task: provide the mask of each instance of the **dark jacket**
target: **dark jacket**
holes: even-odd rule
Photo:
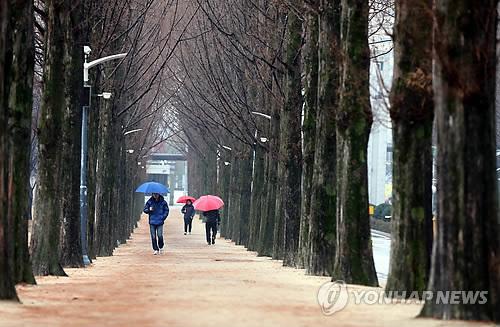
[[[219,210],[213,210],[209,211],[203,212],[203,214],[206,218],[206,223],[216,223],[214,222],[220,223],[220,217]]]
[[[182,207],[181,211],[184,215],[184,219],[187,220],[188,220],[192,219],[195,214],[195,210],[193,205],[191,204],[187,204]]]
[[[161,194],[157,202],[152,196],[146,203],[143,212],[149,215],[149,224],[154,225],[163,225],[165,220],[169,213],[169,208],[167,203]],[[152,211],[150,211],[150,207],[154,207]]]

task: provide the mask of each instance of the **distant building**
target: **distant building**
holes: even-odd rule
[[[187,163],[186,156],[171,146],[165,146],[160,149],[155,150],[163,152],[156,152],[151,154],[147,163],[147,170],[148,180],[158,182],[168,186],[171,192],[165,198],[170,205],[174,204],[179,197],[187,194]]]
[[[390,201],[392,196],[392,155],[393,151],[392,142],[392,133],[391,122],[389,114],[389,105],[388,94],[391,87],[393,72],[393,65],[394,61],[392,48],[393,42],[384,30],[380,30],[382,31],[372,36],[370,40],[372,57],[370,69],[370,93],[371,103],[374,120],[371,131],[368,148],[368,171],[369,193],[369,203],[376,205]]]

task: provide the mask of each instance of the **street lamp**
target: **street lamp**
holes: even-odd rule
[[[251,113],[255,115],[257,115],[265,118],[269,120],[273,119],[272,118],[270,115],[259,112],[253,111]]]
[[[268,120],[272,120],[272,117],[270,115],[255,111],[252,111],[251,113],[258,116],[268,119]],[[269,140],[268,139],[264,137],[260,137],[260,141],[263,143],[265,143]],[[257,137],[258,131],[256,128],[255,135],[255,140]]]
[[[88,72],[90,68],[112,60],[122,59],[128,54],[126,53],[117,54],[100,58],[90,62],[87,61],[92,49],[88,46],[84,46],[83,49],[85,55],[85,59],[83,67],[83,85],[86,92],[88,92],[88,102],[83,104],[82,111],[81,146],[81,158],[80,181],[80,212],[81,242],[83,261],[84,265],[89,265],[90,261],[88,256],[87,243],[87,215],[88,211],[87,194],[87,172],[88,150],[88,111],[90,107],[91,89],[90,89]],[[104,99],[108,99],[111,97],[111,93],[107,92],[103,92],[101,95]]]
[[[113,60],[121,59],[125,57],[128,53],[122,53],[104,57],[95,60],[90,62],[87,62],[88,56],[89,56],[91,51],[89,46],[84,46],[85,57],[84,68],[84,84],[87,84],[89,79],[88,74],[89,69],[93,67],[104,63]]]
[[[130,130],[125,132],[123,135],[126,135],[141,131],[144,129],[140,128],[138,129]]]
[[[110,99],[112,95],[112,93],[108,92],[104,92],[100,94],[97,94],[98,97],[101,97],[106,100]]]

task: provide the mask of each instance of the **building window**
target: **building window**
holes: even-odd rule
[[[383,71],[384,67],[384,62],[382,61],[377,60],[377,61],[374,62],[377,64],[377,67],[379,71]]]
[[[387,162],[391,162],[392,164],[393,156],[393,151],[392,144],[388,144],[387,146],[386,155],[386,160]]]
[[[392,183],[392,169],[393,155],[393,151],[392,144],[388,144],[386,150],[386,170],[385,168],[386,183]]]

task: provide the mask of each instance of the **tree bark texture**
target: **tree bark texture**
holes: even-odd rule
[[[113,193],[114,173],[113,140],[114,142],[113,123],[113,106],[105,101],[99,109],[99,142],[97,156],[96,190],[95,201],[96,222],[95,225],[95,250],[97,256],[108,256],[112,255],[113,247],[113,222],[112,211],[113,201],[112,197]]]
[[[283,197],[282,201],[283,205],[282,211],[284,216],[283,247],[283,264],[287,266],[296,266],[299,241],[301,206],[301,191],[302,161],[301,126],[302,106],[303,102],[302,95],[301,73],[302,23],[301,19],[295,12],[290,11],[288,15],[287,31],[286,62],[287,66],[286,70],[285,85],[285,102],[283,110],[283,158],[284,162],[283,179]],[[292,2],[296,7],[300,8],[301,1],[297,0]]]
[[[252,179],[251,207],[250,212],[251,221],[249,228],[249,236],[248,249],[252,251],[256,251],[258,240],[262,217],[262,204],[264,196],[264,190],[266,182],[265,177],[265,163],[266,149],[259,143],[255,145],[254,160]]]
[[[374,286],[378,285],[372,252],[368,205],[367,152],[368,139],[372,120],[369,92],[369,68],[370,60],[368,42],[368,1],[342,0],[341,29],[341,54],[342,58],[339,108],[337,114],[337,183],[338,187],[336,207],[337,213],[337,245],[333,277],[350,283]]]
[[[41,112],[38,129],[38,138],[39,164],[33,224],[33,235],[31,239],[31,244],[33,271],[35,275],[66,275],[59,261],[60,256],[59,252],[61,220],[61,184],[60,180],[61,172],[61,143],[64,118],[65,94],[60,91],[65,89],[65,80],[66,68],[64,64],[65,37],[64,32],[65,21],[68,17],[64,1],[56,0],[48,0],[46,4],[48,16],[47,20],[45,45],[46,45],[43,80],[44,86],[42,101]]]
[[[8,162],[4,160],[0,160],[0,299],[18,300],[14,282],[11,274],[13,262],[10,247],[12,243],[8,215]],[[0,0],[0,156],[7,159],[8,153],[8,135],[7,133],[8,119],[7,86],[7,78],[10,68],[7,64],[7,46],[9,42],[10,32],[9,16],[10,14],[10,3],[5,0]]]
[[[336,241],[336,127],[335,119],[336,109],[339,102],[338,97],[340,56],[338,54],[340,50],[340,0],[323,0],[321,4],[319,42],[319,94],[316,133],[316,145],[311,193],[309,244],[309,258],[306,270],[308,274],[328,276],[332,274],[334,265]]]
[[[229,206],[228,232],[229,238],[235,241],[239,236],[239,223],[240,205],[241,193],[239,179],[240,181],[239,175],[241,171],[240,169],[241,161],[239,157],[236,153],[236,149],[233,145],[231,153],[232,157],[231,164],[231,176]]]
[[[390,270],[385,291],[394,291],[387,294],[405,294],[410,297],[411,291],[426,291],[428,279],[432,246],[432,142],[433,116],[432,79],[432,0],[401,0],[396,2],[396,17],[394,33],[395,51],[395,66],[390,99],[393,137],[393,196],[391,256]]]
[[[28,248],[28,220],[30,215],[29,196],[30,178],[29,174],[31,142],[32,104],[34,65],[33,11],[33,5],[31,1],[18,0],[11,1],[10,22],[11,29],[10,38],[10,44],[7,48],[11,68],[8,76],[10,80],[8,93],[8,116],[9,152],[8,156],[9,166],[9,197],[8,217],[12,220],[13,246],[13,270],[12,275],[15,283],[35,284]]]
[[[235,240],[236,244],[241,245],[248,246],[249,234],[249,225],[251,205],[251,194],[252,172],[252,148],[246,145],[244,147],[240,164],[240,172],[239,176],[240,190],[239,226],[239,237]]]
[[[280,110],[274,101],[271,106],[270,139],[269,146],[269,150],[266,161],[266,176],[265,195],[261,213],[261,220],[259,234],[259,240],[257,246],[258,255],[263,256],[273,256],[273,251],[274,229],[276,217],[276,206],[278,187],[278,172],[279,150],[279,139],[280,117]]]
[[[64,65],[66,66],[66,102],[64,114],[64,122],[62,140],[62,172],[60,182],[62,187],[61,198],[62,211],[61,264],[66,267],[83,267],[80,231],[80,204],[79,200],[80,180],[80,160],[75,159],[80,157],[81,147],[82,100],[83,94],[82,82],[83,78],[83,53],[81,44],[83,44],[83,2],[78,0],[73,2],[65,28],[65,41],[66,45]]]
[[[315,150],[318,91],[318,67],[319,69],[318,56],[319,18],[317,11],[319,10],[319,0],[314,0],[310,5],[315,10],[308,10],[306,16],[304,25],[305,35],[305,43],[303,53],[303,68],[305,73],[304,98],[304,118],[302,126],[303,140],[302,198],[301,203],[301,210],[299,244],[299,251],[297,259],[297,265],[301,267],[306,267],[309,257],[309,228],[312,186]]]
[[[438,193],[438,233],[434,243],[429,287],[431,291],[444,290],[487,291],[487,304],[446,303],[426,302],[420,316],[447,319],[482,320],[500,320],[500,229],[497,208],[495,165],[495,76],[496,55],[495,51],[497,1],[483,1],[479,6],[475,1],[467,0],[449,1],[439,0],[434,3],[434,53],[433,86],[438,135],[437,139]]]

